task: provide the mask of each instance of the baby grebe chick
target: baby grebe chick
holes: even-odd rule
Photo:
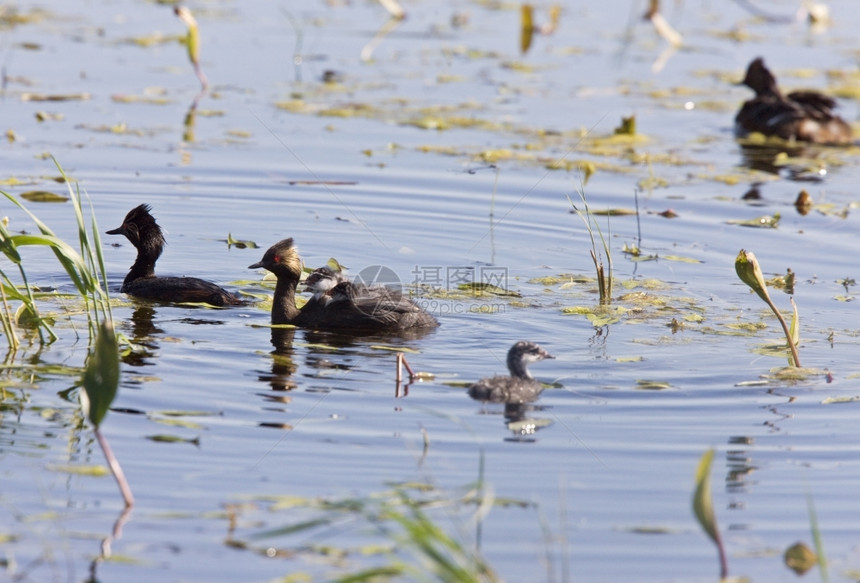
[[[260,261],[249,266],[250,269],[264,268],[274,273],[277,279],[271,315],[271,324],[289,324],[321,330],[338,331],[368,331],[391,332],[401,330],[437,327],[438,321],[407,298],[397,297],[385,288],[374,288],[343,281],[337,282],[336,274],[318,270],[318,277],[311,281],[315,294],[325,287],[327,299],[320,296],[320,301],[311,300],[300,309],[295,304],[295,293],[301,274],[301,260],[291,238],[282,240],[268,249]]]
[[[850,125],[832,111],[836,106],[835,99],[815,91],[797,91],[784,95],[779,90],[775,78],[764,64],[763,59],[757,58],[749,64],[743,83],[757,93],[754,98],[745,102],[735,118],[736,126],[741,134],[756,132],[769,136],[774,136],[787,140],[797,140],[822,144],[846,144],[852,142],[852,131]]]
[[[468,393],[473,399],[486,402],[517,404],[529,403],[537,399],[543,390],[542,384],[533,378],[527,367],[531,363],[547,359],[555,359],[552,355],[535,343],[528,341],[519,341],[512,346],[507,355],[507,365],[511,376],[496,376],[479,380],[468,389]]]
[[[330,294],[331,290],[338,284],[348,280],[342,273],[338,272],[327,266],[316,268],[305,280],[305,291],[313,293],[313,300],[326,302],[331,299]]]
[[[114,235],[120,234],[125,236],[137,250],[137,256],[129,272],[125,277],[120,291],[138,298],[163,302],[183,302],[206,303],[217,306],[234,305],[243,303],[239,298],[213,283],[198,278],[188,277],[159,277],[155,275],[154,267],[163,250],[165,242],[161,229],[150,212],[151,208],[148,204],[141,204],[130,211],[126,216],[121,226],[106,233]]]

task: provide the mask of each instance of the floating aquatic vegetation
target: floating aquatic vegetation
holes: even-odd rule
[[[779,222],[781,217],[780,213],[775,213],[772,215],[764,215],[748,220],[729,220],[725,222],[728,224],[738,225],[740,226],[756,228],[777,228]]]
[[[61,121],[65,119],[65,115],[61,113],[51,112],[39,111],[35,113],[35,118],[37,122],[41,123],[47,121]]]
[[[228,237],[226,241],[228,248],[235,247],[241,249],[246,249],[244,248],[253,249],[258,248],[257,244],[251,240],[242,240],[234,239],[231,233],[228,233]]]
[[[21,198],[30,202],[52,203],[63,202],[68,202],[69,198],[65,196],[48,191],[37,190],[35,191],[29,191],[19,194]]]
[[[141,103],[155,105],[166,105],[174,103],[174,100],[163,95],[137,95],[115,94],[111,96],[111,100],[116,103],[123,103],[127,104],[132,103]]]
[[[50,102],[74,101],[87,100],[91,98],[90,94],[85,92],[64,94],[49,94],[25,92],[20,95],[20,99],[23,101]]]

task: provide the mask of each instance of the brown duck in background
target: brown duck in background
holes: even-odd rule
[[[332,270],[319,269],[312,274],[311,290],[318,294],[300,309],[296,306],[295,294],[302,272],[302,263],[292,239],[288,238],[278,242],[269,248],[260,261],[249,266],[250,269],[264,268],[273,273],[277,279],[271,315],[271,324],[287,324],[319,330],[342,332],[360,331],[365,332],[395,332],[407,330],[436,328],[439,322],[409,299],[398,295],[385,288],[370,287],[343,280]]]
[[[120,291],[137,298],[162,302],[195,303],[207,303],[215,306],[236,305],[245,303],[234,295],[213,283],[195,277],[160,277],[155,275],[154,267],[163,250],[165,240],[161,229],[150,212],[152,208],[146,204],[141,204],[130,211],[126,216],[121,226],[105,233],[114,235],[121,234],[127,238],[137,250],[137,256],[129,272],[125,277]]]
[[[847,144],[852,142],[852,130],[848,123],[833,113],[836,103],[834,99],[816,91],[797,91],[784,95],[779,90],[775,78],[765,65],[762,58],[757,58],[750,63],[742,83],[757,93],[754,98],[745,102],[735,118],[737,128],[740,135],[756,132],[769,136],[774,136],[787,140],[796,140],[821,144]]]
[[[500,375],[480,380],[468,388],[468,393],[473,399],[486,402],[513,404],[522,404],[529,403],[537,399],[543,390],[543,386],[541,382],[533,378],[528,369],[528,364],[542,360],[556,358],[536,343],[528,341],[519,341],[512,346],[507,355],[507,366],[511,376],[504,376]]]

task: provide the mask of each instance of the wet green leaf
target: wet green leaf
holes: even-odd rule
[[[373,345],[371,345],[370,348],[375,350],[379,350],[397,352],[407,353],[414,354],[420,354],[420,350],[402,346]]]
[[[765,215],[749,220],[730,220],[726,223],[736,225],[755,228],[777,228],[779,222],[781,217],[780,213],[774,213],[774,216]]]
[[[66,202],[69,200],[67,197],[48,191],[34,190],[36,191],[28,191],[21,194],[20,197],[31,202]]]
[[[119,353],[117,340],[111,323],[105,320],[100,327],[93,351],[89,355],[86,368],[84,372],[80,394],[80,399],[84,414],[95,427],[99,427],[116,395],[119,382]]]
[[[831,404],[837,404],[852,403],[860,401],[860,396],[854,395],[856,396],[832,397],[828,397],[822,400],[821,403],[826,405]]]
[[[625,216],[636,215],[637,213],[634,209],[618,208],[613,209],[589,210],[590,214],[598,216]]]
[[[46,102],[72,101],[87,100],[91,97],[89,93],[52,94],[44,94],[27,92],[20,95],[20,99],[23,101]]]
[[[231,233],[228,233],[227,243],[228,247],[235,247],[241,249],[254,249],[258,248],[257,244],[250,240],[242,240],[234,239]]]
[[[601,327],[609,325],[614,324],[620,321],[620,318],[611,314],[598,314],[593,312],[589,312],[586,316],[590,323],[596,327]]]
[[[109,469],[102,465],[86,465],[50,464],[45,467],[50,471],[79,475],[98,477],[108,475]]]
[[[163,443],[188,443],[199,446],[200,444],[200,437],[190,438],[185,438],[178,436],[166,434],[157,434],[146,436],[146,439],[156,442]]]
[[[671,384],[667,382],[651,380],[640,379],[636,381],[635,388],[641,390],[666,390],[671,388]]]
[[[693,258],[675,255],[661,255],[660,258],[665,260],[672,261],[688,263],[696,264],[703,263],[701,260]]]

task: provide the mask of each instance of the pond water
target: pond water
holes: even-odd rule
[[[535,36],[528,52],[521,54],[519,4],[414,0],[404,4],[409,17],[394,24],[376,2],[242,3],[212,0],[189,5],[200,23],[201,63],[212,86],[203,94],[178,38],[185,30],[168,6],[148,2],[77,1],[15,4],[25,22],[5,25],[0,59],[6,76],[3,107],[9,138],[3,144],[5,190],[17,196],[33,189],[63,193],[50,153],[89,195],[101,232],[117,226],[130,208],[147,201],[169,240],[157,272],[205,277],[256,299],[272,293],[261,272],[247,269],[271,243],[291,235],[309,267],[337,258],[353,275],[374,264],[391,268],[439,318],[442,327],[420,338],[341,338],[298,330],[272,345],[265,302],[221,310],[133,303],[117,292],[134,254],[127,241],[104,236],[116,327],[139,348],[123,357],[121,389],[103,428],[137,498],[96,577],[101,581],[329,581],[405,562],[402,580],[433,579],[426,557],[392,520],[402,493],[459,545],[458,561],[482,560],[505,581],[713,581],[719,576],[716,552],[690,511],[697,462],[713,447],[712,495],[732,574],[756,581],[794,581],[781,553],[798,540],[811,546],[809,500],[814,506],[832,581],[855,581],[860,570],[856,492],[859,476],[857,303],[852,300],[858,242],[857,148],[808,148],[772,166],[774,152],[743,148],[731,133],[734,113],[750,91],[734,85],[751,59],[763,55],[784,86],[842,91],[841,114],[855,120],[858,13],[850,0],[828,2],[833,20],[819,30],[794,17],[799,2],[776,0],[765,8],[788,21],[766,21],[744,3],[689,1],[664,7],[685,44],[674,52],[641,18],[646,2],[564,3],[555,33]],[[77,402],[78,373],[89,350],[83,316],[58,317],[59,342],[41,348],[35,341],[7,357],[0,408],[0,576],[18,581],[84,581],[123,507],[113,479],[73,471],[105,463]],[[755,251],[768,277],[795,271],[803,366],[829,372],[786,381],[765,375],[787,363],[778,323],[733,272],[741,248]],[[522,412],[469,400],[464,384],[504,370],[505,351],[518,339],[535,340],[558,358],[534,365],[533,374],[553,387]],[[638,209],[640,214],[596,217],[611,250],[617,320],[606,324],[564,310],[597,304],[589,233],[570,201],[582,208],[581,191],[593,210]],[[24,260],[31,283],[70,292],[73,288],[49,251],[27,248]],[[519,295],[441,298],[429,288],[453,290],[464,272],[496,281]],[[77,231],[70,204],[25,203],[61,237],[73,242]],[[393,349],[404,349],[412,366],[436,378],[398,388]],[[609,138],[624,117],[633,115],[640,139]],[[12,231],[35,229],[25,215],[5,202]],[[731,224],[780,213],[775,230]],[[793,201],[804,187],[817,204],[809,214],[797,213]],[[623,246],[637,245],[655,261],[634,261]],[[46,301],[44,310],[62,314],[74,301]],[[549,23],[550,4],[538,4],[534,19]],[[259,248],[228,247],[228,234]],[[789,297],[772,290],[777,305],[789,311]]]

